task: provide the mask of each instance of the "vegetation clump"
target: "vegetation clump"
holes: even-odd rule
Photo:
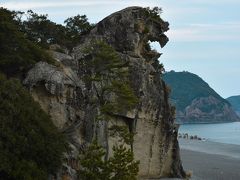
[[[39,61],[45,61],[49,63],[53,63],[53,59],[41,48],[36,44],[25,38],[24,34],[19,30],[15,17],[15,13],[2,8],[0,8],[0,64],[0,71],[9,76],[16,76],[30,68],[32,65]]]
[[[85,53],[89,55],[86,58],[80,61],[80,65],[83,72],[83,77],[88,85],[92,86],[97,96],[98,101],[97,102],[100,107],[101,115],[103,115],[106,121],[110,115],[110,117],[128,110],[134,107],[138,101],[130,85],[128,74],[128,63],[120,59],[116,51],[112,47],[101,41],[96,41],[98,42],[93,42],[92,46],[87,48]]]
[[[11,180],[47,179],[49,174],[54,174],[61,167],[63,153],[66,149],[65,139],[53,124],[49,117],[32,98],[28,92],[24,89],[18,80],[14,79],[7,79],[4,75],[0,74],[0,175],[1,179]]]
[[[148,8],[144,8],[144,11],[146,15],[147,16],[151,18],[152,20],[156,19],[154,20],[159,20],[160,19],[160,15],[162,12],[162,8],[158,7],[154,7],[152,8],[146,7]]]
[[[82,35],[90,31],[94,26],[94,25],[88,22],[88,18],[84,15],[78,15],[68,18],[64,21],[65,25],[58,24],[49,20],[47,14],[39,14],[35,13],[30,9],[27,13],[21,12],[15,12],[15,16],[18,21],[19,29],[25,34],[26,38],[36,43],[44,48],[48,48],[52,44],[58,44],[71,50],[75,46],[76,46],[80,39]],[[28,19],[24,20],[21,19],[24,14]]]
[[[105,161],[104,159],[105,153],[104,149],[99,145],[98,144],[96,140],[88,147],[88,148],[85,152],[85,153],[80,155],[81,169],[79,172],[79,179],[87,180],[91,179],[92,180],[134,180],[138,179],[136,177],[139,170],[139,161],[134,161],[134,156],[130,149],[128,149],[123,145],[115,145],[113,148],[113,156],[109,158],[109,159]]]
[[[139,165],[140,161],[134,160],[134,154],[132,150],[126,146],[132,144],[133,140],[133,134],[127,130],[125,126],[118,126],[116,125],[109,128],[110,132],[110,136],[118,136],[119,140],[113,147],[113,155],[108,159],[106,159],[106,153],[102,146],[99,145],[96,139],[92,142],[88,148],[83,152],[85,153],[80,154],[80,165],[81,167],[79,173],[79,178],[85,180],[91,179],[94,180],[136,180],[139,169]]]

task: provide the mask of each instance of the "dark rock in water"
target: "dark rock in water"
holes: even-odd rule
[[[171,91],[170,97],[172,102],[176,107],[176,121],[179,123],[213,123],[230,122],[239,121],[240,119],[233,110],[229,102],[228,102],[219,95],[205,82],[201,78],[194,74],[187,72],[176,72],[172,71],[164,74],[164,80],[169,87],[170,85]]]
[[[136,133],[132,147],[136,160],[140,160],[139,178],[144,177],[158,178],[161,177],[184,177],[185,173],[182,167],[179,152],[179,147],[177,139],[178,133],[178,128],[174,123],[174,113],[168,99],[168,91],[164,82],[161,78],[161,73],[158,60],[161,54],[146,48],[148,41],[157,41],[163,47],[167,43],[168,39],[164,33],[168,28],[168,23],[159,18],[152,18],[146,13],[146,9],[139,7],[131,7],[115,13],[107,17],[101,21],[86,35],[79,41],[79,46],[75,47],[72,56],[72,60],[70,57],[55,53],[55,57],[61,64],[59,68],[41,63],[36,64],[34,68],[30,70],[27,77],[24,82],[26,86],[31,87],[31,93],[35,100],[39,102],[43,109],[50,114],[56,126],[68,136],[72,151],[65,157],[69,160],[65,165],[66,168],[64,174],[68,174],[70,179],[75,179],[76,165],[78,151],[84,149],[87,144],[91,142],[94,136],[97,136],[99,141],[106,150],[108,157],[112,155],[112,147],[114,143],[118,141],[118,138],[110,137],[108,132],[111,122],[101,121],[94,121],[100,108],[90,103],[91,98],[98,96],[94,93],[93,84],[87,85],[83,81],[82,77],[86,72],[79,70],[83,67],[76,65],[86,57],[85,49],[94,41],[99,40],[104,41],[113,47],[117,52],[123,62],[129,63],[130,77],[130,83],[139,99],[138,105],[133,109],[119,115],[117,120],[112,123],[125,126],[131,131],[137,132]]]
[[[234,111],[236,112],[239,117],[240,117],[240,95],[238,96],[232,96],[226,99],[232,106]]]

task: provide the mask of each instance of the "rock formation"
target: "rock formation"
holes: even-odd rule
[[[240,96],[239,95],[237,96],[232,96],[226,99],[232,106],[234,111],[236,112],[239,117],[240,117]]]
[[[57,67],[41,62],[36,64],[34,68],[29,71],[24,83],[29,88],[34,99],[39,102],[42,108],[51,115],[53,121],[58,128],[67,135],[70,144],[71,150],[66,156],[67,162],[64,166],[65,168],[59,176],[66,176],[71,179],[76,179],[76,171],[78,168],[77,154],[82,150],[91,142],[94,136],[98,137],[99,141],[106,150],[107,156],[111,156],[111,147],[117,139],[109,136],[108,129],[111,123],[103,121],[95,121],[96,116],[99,108],[91,104],[91,98],[96,96],[93,89],[93,84],[87,85],[82,78],[85,72],[81,70],[79,63],[87,56],[84,50],[87,47],[94,41],[99,40],[103,41],[112,46],[118,53],[122,61],[129,63],[129,71],[131,85],[136,95],[139,99],[138,105],[133,109],[127,111],[123,114],[119,114],[117,119],[112,123],[126,126],[131,131],[135,132],[134,141],[131,147],[135,155],[135,159],[140,160],[139,178],[180,177],[185,176],[181,163],[177,138],[178,132],[178,127],[174,125],[174,114],[173,109],[168,101],[168,92],[165,84],[161,77],[161,71],[158,60],[160,54],[148,48],[148,41],[158,41],[161,47],[167,43],[168,39],[164,33],[168,28],[169,24],[161,19],[151,15],[145,8],[135,7],[131,7],[115,13],[107,17],[101,21],[86,35],[79,42],[79,46],[75,47],[71,56],[55,52],[53,54],[54,58],[61,64]]]
[[[176,107],[176,119],[178,123],[213,123],[230,122],[239,121],[239,118],[233,110],[229,102],[228,102],[219,95],[205,82],[201,78],[194,74],[187,72],[176,72],[172,71],[165,74],[164,77],[165,82],[169,85],[172,91],[170,97],[172,102]]]

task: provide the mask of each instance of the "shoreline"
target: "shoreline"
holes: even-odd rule
[[[206,124],[225,124],[229,123],[240,122],[240,121],[224,121],[220,122],[218,121],[215,121],[211,122],[192,122],[180,123],[176,123],[176,124],[181,126],[182,125],[191,125]]]
[[[240,145],[230,144],[223,143],[210,141],[208,140],[204,140],[184,139],[180,138],[182,139],[178,139],[181,151],[182,150],[187,150],[199,152],[209,154],[217,155],[221,155],[230,157],[235,158],[240,160]]]
[[[204,141],[185,139],[179,139],[180,151],[182,163],[184,168],[186,172],[190,172],[193,174],[191,179],[196,180],[226,180],[224,179],[232,180],[236,180],[240,179],[240,145],[227,144],[214,142],[210,141]]]

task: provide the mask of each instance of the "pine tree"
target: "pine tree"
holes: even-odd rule
[[[80,169],[78,173],[79,175],[79,179],[84,180],[136,180],[137,174],[139,170],[139,161],[135,161],[133,152],[129,149],[128,149],[122,144],[113,146],[113,156],[108,159],[110,160],[104,160],[105,152],[103,148],[99,145],[98,144],[96,140],[87,148],[87,150],[82,154],[81,154],[79,159],[81,165]]]
[[[100,111],[100,115],[95,119],[103,121],[111,121],[119,114],[126,112],[135,106],[138,101],[129,83],[128,68],[128,63],[119,58],[118,54],[112,47],[101,41],[93,42],[92,46],[87,48],[85,53],[88,54],[87,58],[80,61],[83,76],[87,85],[93,88],[97,97],[96,104]],[[80,156],[80,163],[82,167],[80,171],[80,177],[84,177],[85,179],[102,180],[100,179],[109,180],[135,180],[137,175],[139,162],[134,160],[134,155],[131,149],[127,149],[124,145],[131,145],[133,142],[133,133],[129,132],[129,129],[123,126],[113,125],[109,130],[111,136],[119,136],[119,141],[113,148],[113,157],[110,157],[109,160],[104,160],[105,153],[102,147],[98,145],[95,140],[90,146],[83,155]]]
[[[107,162],[104,161],[103,158],[105,155],[104,149],[99,145],[98,144],[96,140],[95,139],[92,143],[83,154],[80,155],[79,159],[81,163],[81,168],[79,171],[79,178],[82,180],[105,180],[109,179],[110,174],[108,168]]]
[[[128,63],[120,59],[116,51],[109,45],[102,41],[97,41],[92,43],[93,45],[86,48],[85,53],[88,54],[87,58],[80,60],[80,68],[83,70],[82,75],[87,85],[92,86],[97,96],[97,102],[100,107],[100,111],[102,120],[107,120],[111,119],[115,115],[121,113],[132,108],[137,104],[138,100],[133,91],[131,87],[129,82],[128,67]]]
[[[136,177],[138,173],[139,169],[138,164],[139,166],[139,161],[134,161],[134,157],[133,152],[129,149],[128,149],[122,144],[118,145],[113,146],[113,157],[110,157],[108,161],[108,166],[111,172],[111,175],[110,180],[134,180],[138,179]]]

